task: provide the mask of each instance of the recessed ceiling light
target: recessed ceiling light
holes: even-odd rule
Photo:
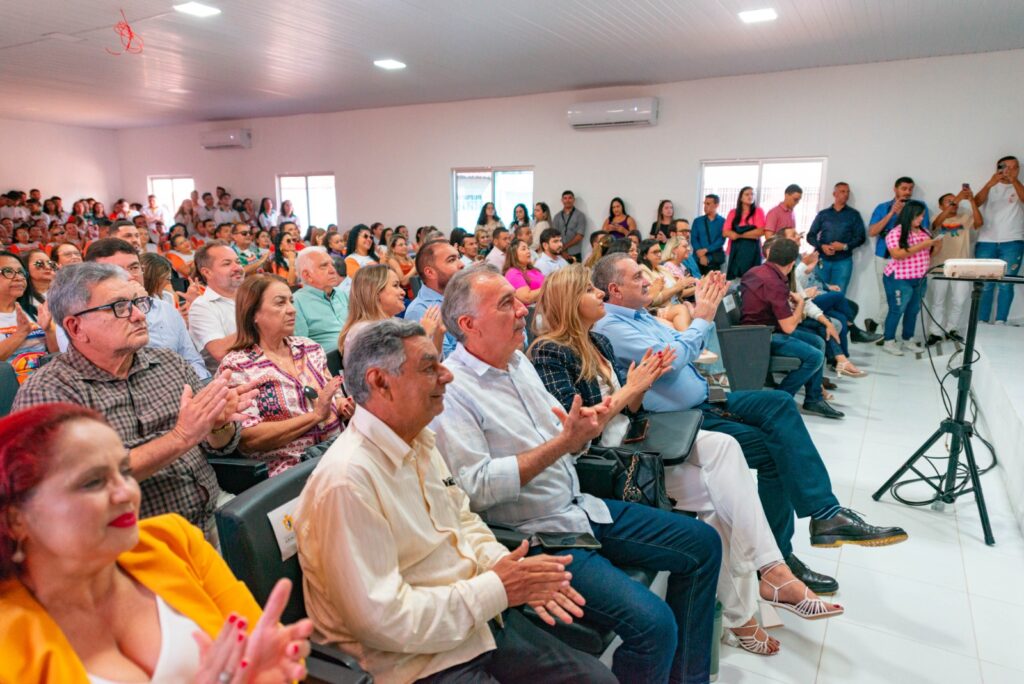
[[[203,18],[216,15],[221,13],[220,9],[197,2],[188,2],[183,4],[174,5],[173,8],[179,12]]]
[[[402,62],[392,59],[383,59],[374,61],[374,65],[385,70],[397,70],[406,68],[406,64]]]
[[[739,12],[738,17],[745,23],[757,23],[776,20],[778,17],[777,12],[771,8],[762,9]]]

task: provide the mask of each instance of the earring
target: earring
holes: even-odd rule
[[[11,557],[12,562],[16,564],[21,564],[25,559],[25,554],[22,548],[22,543],[20,539],[16,541],[16,545],[15,550]]]

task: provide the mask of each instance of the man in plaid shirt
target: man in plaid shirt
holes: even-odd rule
[[[13,410],[49,402],[69,402],[88,406],[100,412],[118,433],[129,451],[134,478],[140,481],[142,492],[141,517],[176,512],[203,530],[211,541],[216,541],[213,513],[221,492],[205,454],[228,454],[236,449],[240,436],[239,413],[251,399],[246,387],[230,389],[226,377],[217,377],[203,389],[194,370],[179,355],[166,349],[144,348],[148,341],[145,314],[151,304],[147,296],[122,268],[108,264],[83,262],[60,270],[47,296],[51,314],[69,336],[70,347],[37,372],[18,391]]]

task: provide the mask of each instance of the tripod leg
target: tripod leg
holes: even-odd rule
[[[941,426],[874,494],[871,496],[875,501],[879,500],[884,492],[890,488],[900,477],[940,439],[945,432]]]
[[[986,544],[990,546],[996,544],[993,536],[981,485],[980,478],[974,456],[972,445],[969,438],[963,440],[964,453],[967,464],[982,525]]]
[[[963,426],[959,424],[952,424],[951,435],[951,441],[946,476],[941,484],[940,501],[947,503],[953,503],[957,497],[955,492],[957,479],[956,477],[961,450],[966,450],[965,443],[970,439],[965,434]]]

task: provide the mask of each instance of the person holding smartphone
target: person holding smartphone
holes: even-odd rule
[[[933,235],[944,238],[930,260],[933,269],[942,265],[948,259],[970,258],[970,231],[982,227],[984,220],[977,205],[974,194],[968,183],[963,183],[959,194],[946,193],[939,198],[939,213],[932,223]],[[965,304],[970,300],[970,285],[968,281],[934,280],[928,288],[928,306],[930,315],[926,316],[927,344],[932,346],[944,338],[964,342],[958,331],[962,325]]]
[[[983,212],[985,224],[979,233],[979,240],[975,248],[975,258],[999,258],[1007,263],[1006,275],[1017,275],[1020,269],[1024,246],[1024,207],[1020,204],[1024,196],[1024,187],[1019,178],[1020,164],[1015,156],[1005,156],[998,160],[996,172],[976,195],[976,202]],[[995,323],[1006,325],[1014,294],[1012,284],[985,283],[980,303],[979,320],[986,323],[990,322],[995,294],[998,288],[998,303],[996,307]]]
[[[938,244],[944,236],[932,237],[922,226],[926,219],[927,210],[924,204],[915,200],[909,200],[901,210],[898,223],[885,237],[885,245],[892,257],[883,272],[883,282],[889,309],[885,318],[883,351],[901,357],[904,351],[919,352],[925,350],[922,344],[913,340],[915,334],[916,320],[926,285],[926,275],[930,268],[930,254],[938,251]],[[896,329],[902,317],[903,321],[902,344],[895,341]]]

